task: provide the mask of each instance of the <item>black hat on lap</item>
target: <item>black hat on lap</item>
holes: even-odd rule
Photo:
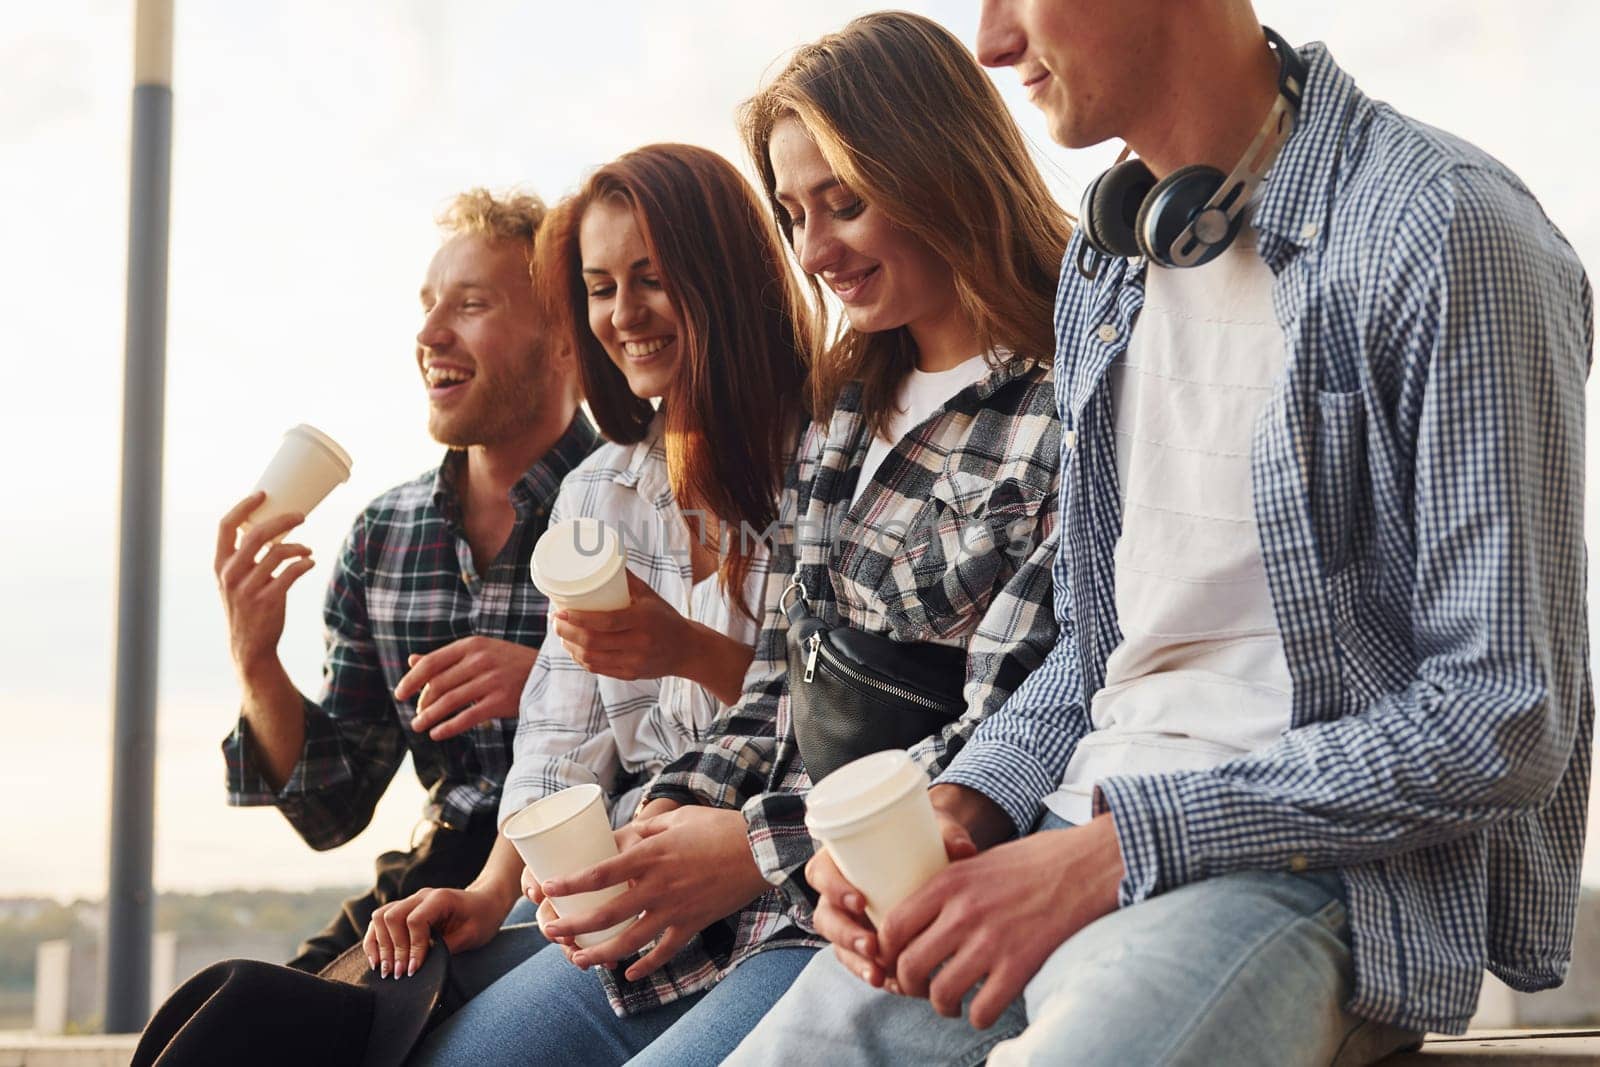
[[[417,974],[404,979],[382,979],[370,968],[361,944],[352,947],[315,976],[277,964],[251,960],[227,960],[203,969],[174,991],[149,1022],[134,1053],[130,1067],[245,1067],[290,1065],[344,1067],[398,1067],[421,1036],[441,997],[448,968],[448,951],[436,938]]]

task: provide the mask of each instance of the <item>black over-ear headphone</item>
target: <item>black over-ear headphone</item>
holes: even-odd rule
[[[1300,107],[1307,69],[1303,60],[1284,39],[1268,27],[1262,28],[1279,61],[1278,97],[1256,137],[1230,175],[1204,164],[1181,167],[1159,181],[1140,159],[1129,159],[1126,148],[1116,164],[1086,188],[1079,215],[1084,238],[1078,257],[1079,270],[1092,279],[1098,272],[1099,256],[1130,258],[1142,255],[1165,268],[1197,266],[1211,261],[1229,246],[1241,226],[1245,206],[1289,136]],[[1084,266],[1084,247],[1097,254],[1095,263]]]

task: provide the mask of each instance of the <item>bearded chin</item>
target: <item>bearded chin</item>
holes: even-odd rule
[[[456,411],[444,412],[430,407],[427,432],[440,444],[452,449],[463,449],[475,446],[492,446],[519,436],[533,426],[541,417],[535,389],[501,389],[490,394],[485,402],[464,406]]]
[[[468,432],[475,428],[473,418],[463,417],[467,413],[457,413],[452,415],[430,410],[428,421],[428,432],[436,442],[449,448],[462,449],[484,442],[478,439],[481,435]]]

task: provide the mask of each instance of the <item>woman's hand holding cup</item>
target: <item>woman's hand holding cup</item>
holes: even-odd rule
[[[546,935],[554,940],[582,935],[642,913],[642,917],[614,937],[568,956],[580,967],[599,965],[610,967],[654,942],[654,947],[625,971],[628,981],[638,981],[662,967],[699,931],[745,906],[769,888],[751,853],[744,816],[740,811],[692,805],[633,822],[615,832],[620,855],[576,874],[544,882],[543,891],[554,897],[627,882],[629,889],[593,912],[565,917],[550,926]]]
[[[540,884],[530,868],[524,865],[521,877],[521,885],[523,893],[535,905],[543,904],[545,897]]]
[[[689,621],[632,572],[626,575],[631,601],[627,607],[615,611],[593,612],[558,607],[554,615],[556,632],[579,666],[592,673],[623,680],[651,679],[682,673],[685,657],[691,657],[697,635]]]

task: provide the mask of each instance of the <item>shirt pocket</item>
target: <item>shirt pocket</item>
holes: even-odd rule
[[[1366,457],[1366,418],[1364,397],[1360,391],[1346,392],[1319,392],[1317,396],[1319,421],[1313,458],[1311,502],[1313,529],[1324,574],[1330,575],[1343,570],[1355,558],[1363,489],[1367,482]]]
[[[890,557],[890,575],[898,597],[886,598],[897,629],[916,636],[958,637],[974,629],[998,587],[1013,574],[1031,549],[1046,491],[1019,478],[1007,478],[997,482],[956,470],[942,475],[932,485],[928,499],[915,514],[900,550]]]

